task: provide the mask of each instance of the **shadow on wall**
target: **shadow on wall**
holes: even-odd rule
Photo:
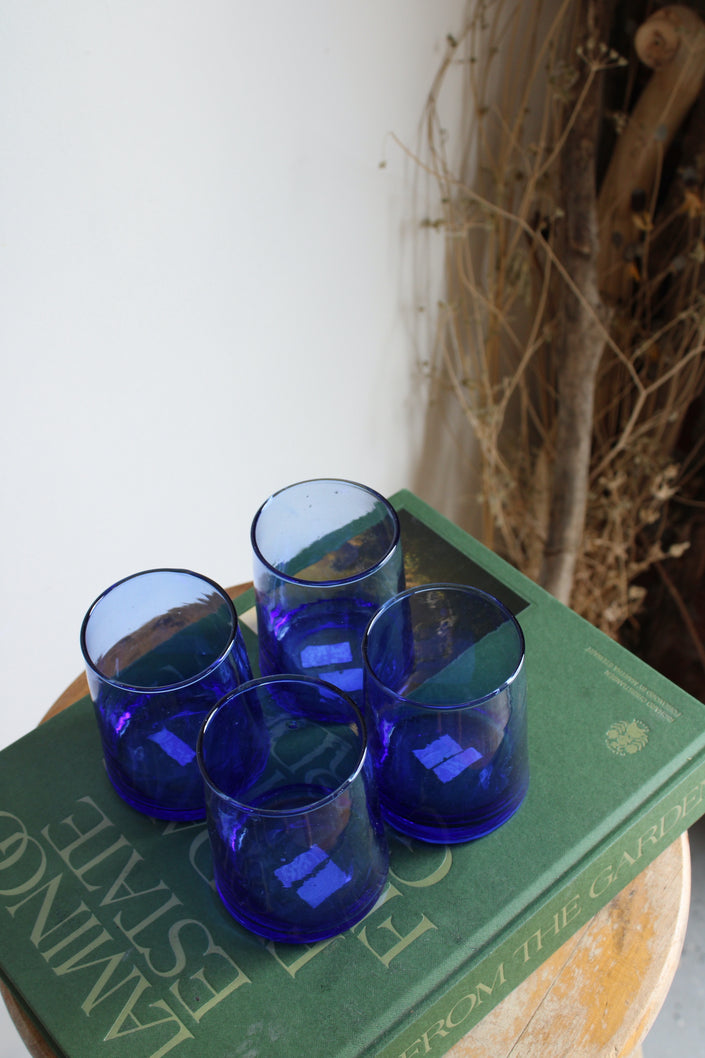
[[[475,538],[482,539],[482,512],[478,446],[455,396],[441,380],[436,379],[431,382],[423,432],[423,440],[421,452],[411,489]]]

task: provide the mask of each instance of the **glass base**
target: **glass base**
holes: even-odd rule
[[[205,820],[206,816],[205,801],[197,805],[177,806],[167,806],[155,802],[122,782],[120,778],[113,772],[106,761],[106,772],[113,787],[122,800],[137,811],[153,818],[182,822],[192,822]]]
[[[273,921],[268,921],[244,915],[241,907],[234,904],[228,899],[220,886],[216,884],[217,891],[223,904],[233,919],[249,931],[267,940],[291,944],[310,944],[329,939],[342,933],[358,923],[372,910],[382,894],[384,884],[365,901],[358,905],[343,921],[339,919],[331,920],[316,927],[308,927],[304,925],[280,927]]]
[[[528,791],[528,784],[510,800],[503,802],[472,819],[457,822],[451,825],[442,820],[435,821],[429,818],[424,822],[399,815],[383,801],[381,805],[382,814],[385,822],[394,829],[415,839],[434,844],[457,844],[472,841],[486,836],[499,828],[513,816],[521,806]]]
[[[367,623],[375,611],[375,606],[362,600],[348,600],[342,601],[326,600],[300,607],[289,615],[287,619],[277,621],[276,635],[264,616],[259,621],[260,670],[263,675],[276,675],[282,673],[298,673],[320,679],[337,687],[361,705],[363,674],[360,646]]]

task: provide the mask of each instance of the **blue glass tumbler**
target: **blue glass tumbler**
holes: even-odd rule
[[[311,677],[283,675],[256,679],[225,696],[207,718],[198,741],[198,760],[205,781],[209,831],[216,887],[226,908],[239,923],[260,936],[281,942],[310,943],[336,935],[360,920],[374,906],[384,886],[388,869],[388,851],[378,803],[363,717],[352,700],[333,686]]]
[[[90,607],[81,626],[80,642],[101,739],[107,773],[118,794],[134,808],[153,817],[184,821],[205,818],[204,788],[196,757],[198,731],[212,707],[224,694],[253,676],[233,603],[225,591],[209,579],[185,569],[155,569],[134,574],[109,587]]]
[[[395,829],[424,841],[444,843],[464,842],[487,834],[508,820],[520,806],[528,790],[527,688],[524,663],[525,647],[522,630],[513,615],[497,599],[475,588],[449,584],[430,584],[410,589],[386,603],[371,621],[363,643],[366,706],[371,748],[376,767],[383,816]]]
[[[381,604],[405,587],[399,520],[392,506],[377,492],[357,483],[333,479],[317,479],[294,484],[272,495],[261,507],[252,522],[251,535],[261,674],[296,673],[318,677],[352,695],[361,706],[362,698],[361,640],[368,621]]]

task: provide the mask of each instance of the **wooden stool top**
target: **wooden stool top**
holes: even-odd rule
[[[448,1058],[586,1058],[608,1055],[612,1058],[635,1058],[665,999],[676,971],[686,932],[690,895],[690,860],[687,834],[682,835],[555,953],[481,1020],[448,1054]],[[0,990],[18,1031],[33,1058],[57,1058],[52,1050],[3,985]],[[48,719],[88,693],[85,675],[81,675],[62,693],[43,719]],[[242,584],[228,590],[233,599],[252,585]],[[421,1041],[419,1057],[425,1052]]]

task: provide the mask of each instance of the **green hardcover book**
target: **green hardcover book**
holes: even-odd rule
[[[392,835],[390,880],[378,904],[360,924],[336,938],[309,947],[267,943],[244,931],[225,913],[214,891],[205,824],[174,825],[143,817],[122,803],[107,782],[90,701],[83,699],[0,754],[0,973],[60,1056],[77,1058],[223,1058],[230,1055],[269,1058],[413,1058],[442,1055],[705,811],[705,707],[625,651],[405,490],[391,498],[401,517],[408,583],[447,581],[473,584],[495,593],[514,611],[525,633],[529,694],[531,786],[523,806],[503,827],[474,844],[435,847]],[[252,626],[252,593],[238,601],[243,622]]]

